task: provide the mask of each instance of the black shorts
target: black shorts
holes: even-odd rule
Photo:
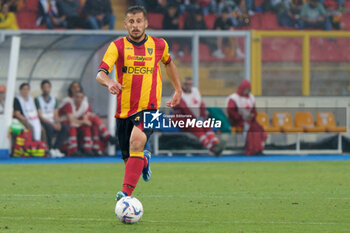
[[[145,134],[148,140],[153,132],[153,130],[151,129],[144,129],[143,124],[143,111],[142,111],[123,119],[119,118],[116,119],[117,125],[117,136],[121,150],[122,154],[122,158],[123,160],[127,158],[129,158],[130,154],[129,155],[130,145],[130,139],[133,128],[135,126],[142,130]]]

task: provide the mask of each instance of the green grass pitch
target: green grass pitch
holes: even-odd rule
[[[350,162],[242,162],[240,163],[152,163],[153,178],[148,184],[141,179],[134,194],[144,205],[144,214],[142,220],[135,225],[125,225],[119,222],[114,213],[115,202],[114,197],[121,187],[124,170],[123,163],[81,164],[39,164],[17,165],[0,165],[0,232],[33,232],[37,233],[66,232],[72,233],[85,232],[101,233],[106,232],[172,232],[210,232],[224,233],[228,232],[247,233],[254,232],[279,233],[284,232],[307,233],[350,233]]]

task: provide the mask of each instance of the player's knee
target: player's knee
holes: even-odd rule
[[[134,139],[135,140],[131,140],[130,143],[130,150],[133,151],[143,151],[144,143],[142,140]]]

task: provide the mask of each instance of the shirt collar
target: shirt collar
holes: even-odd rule
[[[131,37],[128,36],[126,37],[129,42],[136,46],[140,46],[144,44],[148,39],[148,35],[146,34],[144,39],[142,41],[138,42],[136,42],[129,38]]]

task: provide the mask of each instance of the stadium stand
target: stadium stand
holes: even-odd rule
[[[274,62],[279,61],[282,57],[285,61],[296,62],[301,62],[301,41],[297,38],[271,38],[271,40],[263,40],[263,62]],[[325,39],[311,38],[311,48],[310,58],[312,62],[345,62],[348,58],[348,52],[350,48],[350,44],[348,39],[338,38],[334,41],[329,41]],[[250,17],[250,26],[236,29],[241,30],[289,30],[294,28],[289,29],[278,25],[276,13],[272,12],[258,12],[263,1],[256,0],[255,5],[257,10],[254,15]],[[44,25],[36,26],[36,22],[38,11],[38,0],[25,0],[24,5],[16,14],[17,19],[20,29],[46,29]],[[111,1],[114,13],[117,17],[116,28],[123,29],[123,15],[119,13],[127,8],[127,1],[119,0]],[[162,28],[163,13],[158,13],[150,12],[148,16],[149,24],[149,28],[157,30]],[[206,62],[210,62],[215,61],[206,45],[201,45],[201,61]],[[203,16],[208,28],[212,28],[217,17],[216,14],[211,13]],[[341,21],[345,25],[345,29],[350,29],[350,12],[348,11],[342,14]],[[189,62],[191,58],[191,54],[187,52],[182,58],[178,58],[183,62]],[[184,21],[186,18],[186,14],[180,17],[180,29],[183,28]],[[223,60],[226,62],[239,61],[240,59],[228,57]],[[290,50],[296,51],[294,54],[290,53],[283,53],[286,44]],[[350,5],[348,0],[346,2],[344,8],[348,9]],[[84,0],[79,1],[84,4]]]

